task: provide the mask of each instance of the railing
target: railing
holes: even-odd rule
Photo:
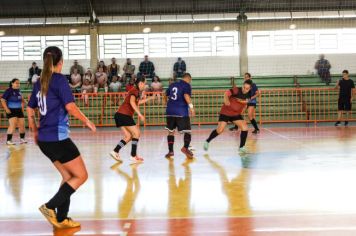
[[[258,104],[256,117],[260,124],[267,123],[298,122],[325,122],[337,120],[337,107],[338,91],[333,89],[325,88],[292,88],[290,89],[275,89],[261,90],[258,100]],[[114,121],[113,117],[117,109],[122,103],[127,93],[98,93],[96,94],[75,94],[77,106],[98,126],[114,126]],[[217,123],[219,111],[223,101],[224,90],[197,90],[193,92],[193,101],[196,112],[196,116],[192,118],[192,123],[197,125],[212,124]],[[145,122],[141,125],[148,126],[165,124],[165,103],[162,93],[148,93],[147,96],[154,96],[157,98],[139,107],[146,118]],[[7,128],[7,121],[4,109],[0,107],[0,128]],[[83,126],[78,120],[71,119],[71,126]],[[352,114],[351,120],[356,120],[356,117]]]

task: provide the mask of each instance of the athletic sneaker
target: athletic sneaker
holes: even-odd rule
[[[260,130],[258,129],[256,129],[251,133],[256,134],[260,133]]]
[[[346,121],[345,121],[344,125],[346,126],[344,127],[348,126],[348,123],[350,122]]]
[[[132,157],[131,155],[130,160],[134,163],[140,163],[144,162],[144,159],[138,156]]]
[[[236,130],[237,131],[238,130],[238,126],[234,125],[236,126],[234,126],[228,129],[231,131],[235,131]]]
[[[187,156],[185,157],[192,159],[194,156],[194,154],[188,149],[184,147],[182,147],[181,151]]]
[[[203,148],[204,148],[205,151],[208,151],[209,147],[209,142],[205,141],[204,144]]]
[[[24,139],[20,139],[20,144],[26,144],[27,142],[28,141]]]
[[[55,211],[51,209],[47,208],[45,204],[43,204],[39,209],[40,211],[50,224],[51,224],[55,227],[58,228],[58,224]]]
[[[77,228],[54,228],[53,232],[53,236],[74,236],[75,234],[76,233],[82,229],[79,227],[75,227]]]
[[[244,154],[248,152],[249,151],[245,148],[247,147],[241,147],[240,149],[239,147],[239,152],[240,154]]]
[[[61,222],[58,222],[58,226],[55,227],[61,229],[70,228],[74,228],[79,227],[82,225],[78,222],[74,221],[70,218],[69,217],[67,218]]]
[[[113,159],[119,162],[122,162],[122,160],[119,155],[120,154],[114,151],[111,151],[109,154]]]
[[[168,152],[165,156],[165,158],[170,159],[174,159],[174,152]]]
[[[340,121],[337,121],[335,124],[335,126],[340,126],[341,125]]]
[[[8,145],[15,145],[17,144],[10,140],[5,143]]]
[[[189,145],[188,149],[191,151],[195,151],[195,148],[191,145]]]

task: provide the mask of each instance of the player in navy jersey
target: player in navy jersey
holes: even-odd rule
[[[34,138],[40,149],[50,160],[60,173],[62,177],[62,183],[57,193],[47,203],[42,205],[39,210],[56,229],[80,227],[80,223],[74,221],[67,216],[69,209],[71,196],[87,179],[88,175],[85,165],[78,149],[69,137],[69,114],[80,120],[93,131],[97,130],[95,126],[79,109],[76,105],[68,82],[65,76],[61,72],[63,65],[62,51],[57,47],[52,46],[45,49],[43,54],[44,66],[40,79],[34,84],[32,93],[27,108],[29,123],[29,127],[33,130]],[[40,115],[40,123],[38,128],[35,119],[35,109],[38,108]]]
[[[12,140],[13,133],[16,129],[17,125],[19,127],[20,139],[20,143],[28,143],[25,139],[25,129],[24,112],[23,114],[24,106],[24,100],[20,91],[20,83],[19,79],[15,78],[10,81],[9,87],[4,93],[1,98],[1,103],[6,113],[7,117],[9,121],[9,126],[7,130],[7,140],[6,145],[16,145]]]
[[[185,73],[180,81],[172,83],[166,91],[166,98],[168,99],[166,111],[167,121],[166,129],[168,130],[168,134],[167,138],[169,151],[165,157],[168,158],[174,158],[174,132],[177,127],[179,132],[184,133],[184,145],[180,150],[189,158],[193,158],[193,153],[189,150],[189,146],[191,141],[191,127],[189,113],[189,109],[192,116],[195,116],[195,111],[192,103],[191,96],[191,86],[190,84],[192,79],[190,73]]]

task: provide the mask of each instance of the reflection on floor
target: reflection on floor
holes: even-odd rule
[[[175,160],[168,160],[164,158],[167,148],[165,131],[158,129],[144,129],[139,144],[138,152],[145,158],[145,163],[132,165],[129,160],[130,144],[122,150],[123,164],[116,163],[107,154],[120,139],[122,133],[114,129],[101,129],[93,135],[82,129],[73,129],[72,137],[84,157],[90,177],[88,181],[72,196],[71,217],[78,219],[83,223],[81,230],[74,235],[335,235],[356,235],[355,221],[356,217],[356,190],[353,183],[356,178],[356,128],[315,127],[279,128],[263,128],[259,135],[249,135],[247,145],[249,153],[244,155],[238,155],[239,133],[227,131],[212,142],[208,152],[202,151],[202,145],[211,130],[207,128],[197,128],[193,130],[193,145],[196,150],[194,160],[187,160],[179,151],[182,144],[182,136],[176,135]],[[36,209],[57,191],[61,178],[49,161],[32,142],[26,145],[18,145],[11,148],[1,144],[0,162],[0,235],[53,235],[52,229],[43,219]],[[55,232],[55,235],[73,235],[73,232]],[[2,130],[0,139],[0,143],[5,143],[5,134]]]

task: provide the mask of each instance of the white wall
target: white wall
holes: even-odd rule
[[[271,56],[249,56],[249,72],[254,75],[304,75],[308,74],[315,73],[314,67],[315,63],[318,59],[319,55],[273,55]],[[333,74],[341,74],[342,70],[348,69],[350,73],[356,73],[356,54],[325,54],[326,58],[330,63],[332,67],[330,72]]]
[[[239,74],[239,57],[237,56],[232,57],[228,56],[224,57],[193,57],[183,58],[187,65],[187,72],[191,72],[192,76],[200,77],[223,76],[235,76]],[[0,61],[0,81],[9,81],[15,77],[23,81],[27,80],[28,74],[28,70],[31,66],[32,61]],[[164,78],[172,76],[173,66],[177,59],[178,58],[149,58],[155,64],[156,70],[156,74]],[[64,64],[63,73],[68,75],[70,67],[73,63],[73,60],[66,60]],[[90,60],[78,60],[79,62],[85,69],[90,67]],[[143,59],[132,59],[133,64],[136,65],[136,73],[138,70],[139,64]],[[122,69],[126,59],[118,59],[117,62],[120,66],[120,73],[122,73]],[[110,58],[104,61],[106,65],[110,65]],[[42,61],[37,61],[38,66],[42,69]]]

